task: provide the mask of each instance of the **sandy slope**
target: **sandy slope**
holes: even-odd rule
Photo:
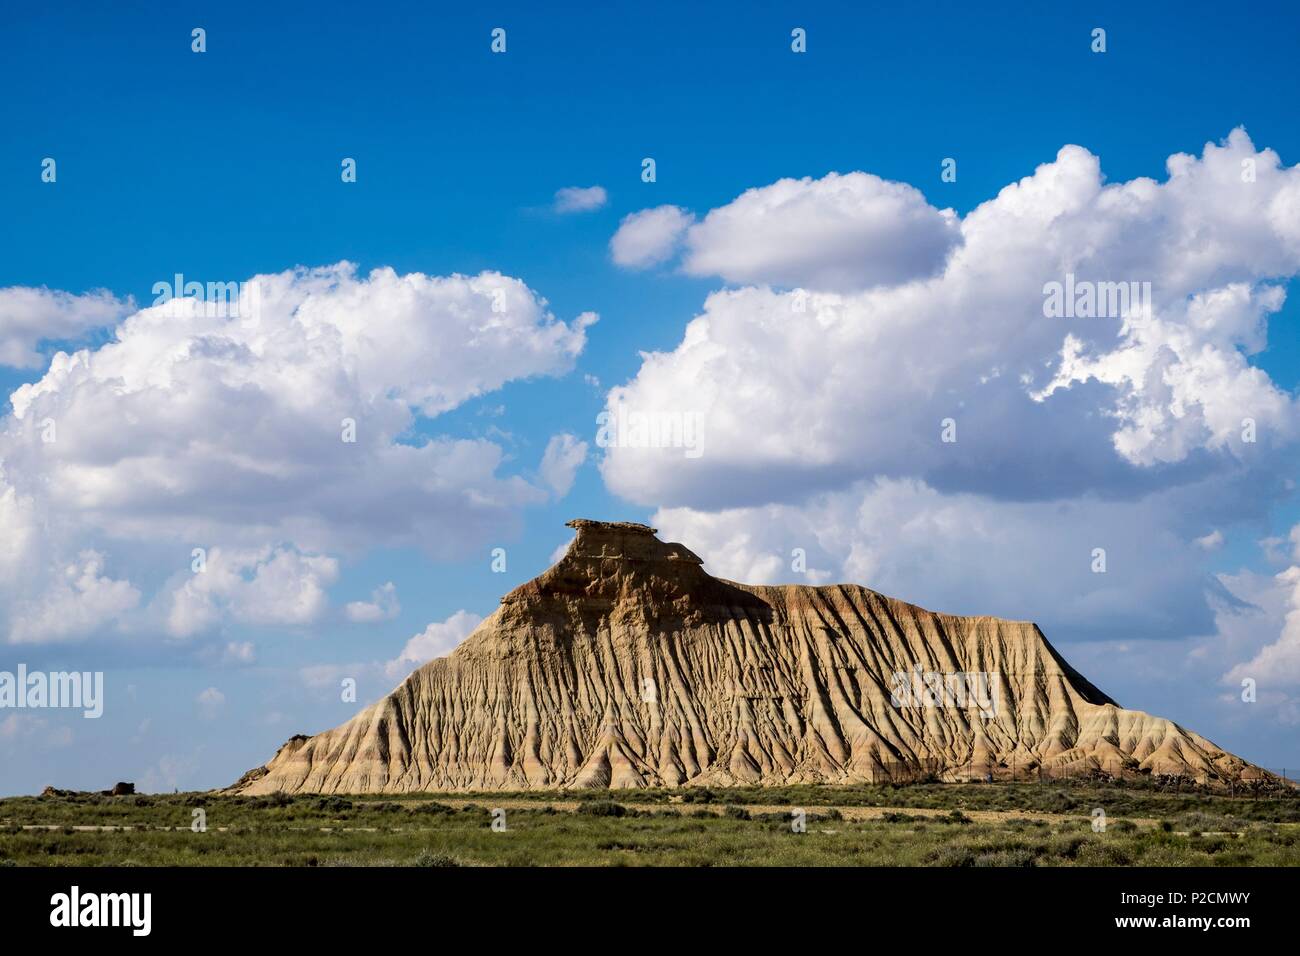
[[[931,771],[948,780],[1032,773],[1176,774],[1202,781],[1250,780],[1264,773],[1173,722],[1120,707],[1067,665],[1033,623],[937,614],[854,585],[761,587],[733,583],[708,576],[697,557],[681,545],[663,543],[644,525],[579,521],[575,540],[560,563],[504,597],[499,608],[451,655],[426,663],[386,697],[331,732],[290,739],[266,766],[251,771],[231,788],[243,793],[631,787],[703,784],[884,781]],[[898,686],[894,674],[915,671],[931,675],[977,674],[936,696],[927,692],[921,676]]]

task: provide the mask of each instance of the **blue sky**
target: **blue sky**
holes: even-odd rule
[[[381,9],[324,3],[290,11],[250,4],[40,5],[10,12],[0,47],[0,81],[8,91],[0,135],[0,207],[5,211],[0,287],[45,287],[80,295],[100,288],[147,306],[154,283],[174,276],[223,281],[341,262],[439,277],[493,270],[523,281],[566,324],[587,310],[600,314],[568,372],[515,377],[435,418],[417,417],[402,442],[443,435],[493,442],[505,457],[499,473],[534,478],[550,437],[566,432],[590,444],[609,389],[637,378],[644,352],[672,352],[712,291],[739,283],[680,267],[619,268],[608,246],[625,215],[669,203],[702,216],[777,180],[860,170],[914,187],[932,206],[964,216],[1074,143],[1098,157],[1107,183],[1166,178],[1166,158],[1223,140],[1238,126],[1289,166],[1300,160],[1294,10],[1267,15],[1205,3],[1135,10],[1129,4],[1010,4],[994,10],[939,3],[885,11],[847,4],[651,5],[490,5],[468,12],[413,4]],[[13,729],[1,792],[31,792],[47,784],[92,788],[132,778],[163,788],[220,786],[269,756],[290,733],[319,731],[346,719],[357,707],[299,678],[302,667],[391,660],[414,634],[462,609],[486,616],[501,594],[545,568],[573,516],[653,521],[661,504],[714,512],[727,495],[647,483],[643,494],[602,475],[594,446],[566,496],[543,495],[446,561],[413,545],[324,549],[340,562],[325,609],[313,622],[284,628],[222,620],[210,636],[182,644],[119,628],[0,649],[0,670],[22,660],[33,667],[106,670],[110,705],[99,722],[51,712],[41,728]],[[926,584],[923,565],[904,598],[945,610],[1033,617],[1092,680],[1124,703],[1171,717],[1266,766],[1300,765],[1290,684],[1274,709],[1225,706],[1225,688],[1166,665],[1179,680],[1148,680],[1163,662],[1205,658],[1208,614],[1170,617],[1165,641],[1129,635],[1142,666],[1126,663],[1112,641],[1087,641],[1088,614],[1040,612],[1030,568],[1008,564],[1006,592],[990,595]],[[1206,574],[1276,574],[1258,542],[1300,523],[1300,509],[1287,493],[1250,492],[1260,473],[1246,470],[1230,485],[1240,507],[1224,508],[1223,543],[1197,567]],[[190,541],[159,537],[124,545],[88,520],[85,537],[148,597],[189,561]],[[1248,357],[1285,394],[1300,385],[1300,335],[1294,298],[1268,317],[1268,348]],[[797,508],[814,494],[899,470],[844,462],[771,494],[772,504]],[[40,345],[41,366],[0,369],[4,392],[41,379],[54,352],[112,341],[112,325]],[[391,580],[402,605],[398,616],[362,627],[340,620],[340,609]],[[596,211],[561,215],[552,207],[556,189],[598,185],[609,201]],[[203,659],[203,643],[254,643],[256,660],[236,666]],[[1084,489],[1079,501],[1136,500],[1131,484]],[[383,673],[360,675],[362,702],[388,690]],[[1296,460],[1284,447],[1262,473],[1280,481]],[[1255,646],[1217,667],[1225,673],[1269,642],[1261,631]],[[807,29],[808,53],[790,52],[791,28]],[[491,573],[491,547],[507,548],[508,571]],[[40,181],[42,158],[57,158],[58,183]],[[357,183],[340,182],[341,158],[357,159]],[[507,53],[489,51],[492,28],[507,29]],[[1092,28],[1107,29],[1106,54],[1089,51]],[[190,51],[192,28],[207,29],[207,52]],[[957,182],[940,181],[943,158],[957,158]],[[656,159],[657,182],[641,182],[642,158]],[[204,708],[196,698],[216,687],[225,704]],[[793,539],[776,533],[768,550],[784,555]],[[1294,292],[1292,276],[1273,269],[1274,282]],[[853,363],[853,355],[826,355],[827,367]],[[1187,492],[1208,515],[1210,492]],[[1164,596],[1201,587],[1189,577]]]

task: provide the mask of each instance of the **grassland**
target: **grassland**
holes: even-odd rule
[[[1300,865],[1300,799],[1293,793],[1246,797],[1083,782],[1072,784],[924,784],[897,786],[749,788],[624,791],[594,795],[568,791],[378,797],[297,796],[240,797],[203,793],[115,797],[81,794],[0,799],[0,865],[323,866],[625,865],[690,866],[1190,866]],[[1105,813],[1104,830],[1093,827],[1096,809]],[[793,826],[802,810],[803,833]]]

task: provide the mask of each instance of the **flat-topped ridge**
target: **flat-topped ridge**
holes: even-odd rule
[[[645,561],[680,561],[697,565],[703,565],[703,560],[681,544],[661,541],[657,536],[657,530],[646,525],[633,522],[611,522],[588,519],[575,519],[565,524],[578,532],[566,555],[565,559],[582,558],[606,560]]]
[[[606,521],[591,519],[577,518],[566,522],[566,526],[580,531],[589,530],[594,532],[609,531],[619,531],[654,536],[658,534],[656,529],[640,523],[621,521]]]

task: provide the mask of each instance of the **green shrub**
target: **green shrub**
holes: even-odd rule
[[[1080,864],[1090,866],[1129,866],[1134,862],[1131,854],[1118,844],[1107,840],[1093,840],[1088,842],[1078,851],[1077,860]]]
[[[971,867],[975,865],[976,854],[971,848],[958,845],[948,845],[931,852],[926,859],[934,865],[941,867]]]
[[[717,801],[717,795],[711,790],[707,788],[701,788],[697,789],[689,789],[684,793],[682,798],[684,803],[712,803]]]
[[[435,801],[426,801],[410,808],[408,812],[415,814],[450,814],[456,812],[454,807]]]
[[[1046,849],[1051,855],[1068,859],[1073,859],[1077,857],[1081,849],[1088,841],[1086,837],[1079,835],[1057,835],[1047,842]]]
[[[1037,854],[1033,850],[1026,848],[1015,848],[984,852],[975,857],[973,864],[976,867],[1032,867],[1036,865]]]
[[[463,864],[452,855],[431,852],[426,850],[417,856],[414,862],[414,867],[459,867]]]
[[[1201,852],[1213,855],[1221,852],[1227,847],[1228,841],[1223,837],[1219,836],[1217,837],[1208,838],[1198,840],[1192,844],[1192,848]]]

